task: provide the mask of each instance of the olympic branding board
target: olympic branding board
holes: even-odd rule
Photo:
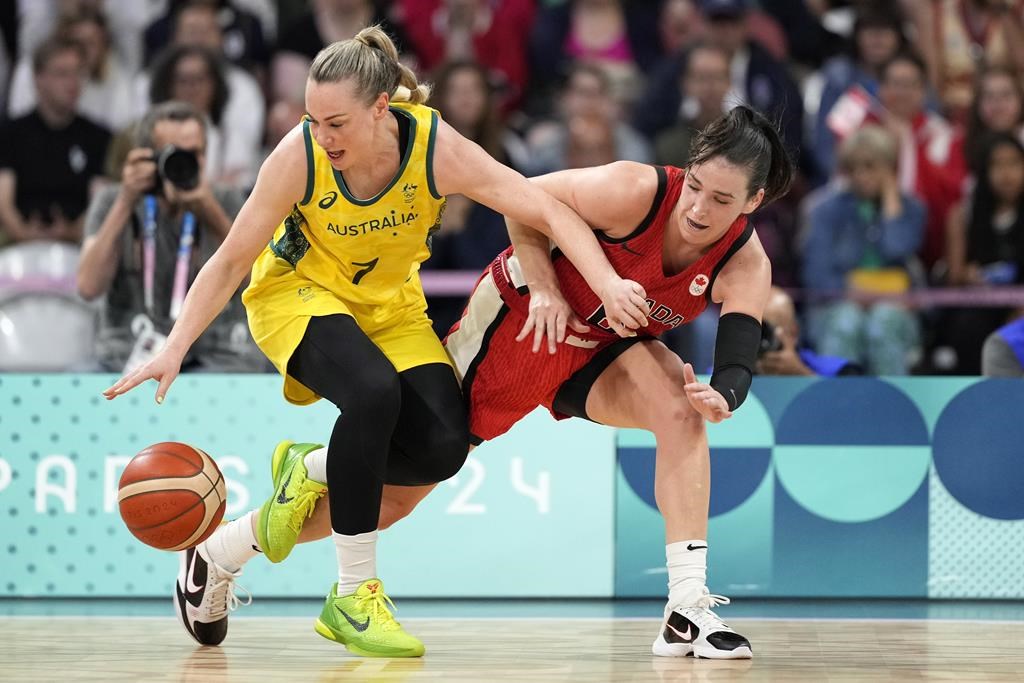
[[[1024,460],[1020,446],[1024,441],[1024,382],[960,378],[842,379],[834,380],[757,378],[748,402],[728,422],[708,427],[712,458],[709,583],[713,590],[736,596],[1024,598]],[[256,506],[270,494],[269,456],[278,439],[325,442],[337,414],[327,402],[299,408],[283,401],[277,376],[181,376],[162,407],[152,402],[152,384],[109,403],[98,394],[116,378],[105,375],[0,375],[0,596],[169,596],[177,568],[174,555],[145,547],[127,532],[116,513],[116,484],[130,456],[150,443],[168,440],[192,442],[214,455],[228,482],[229,518]],[[653,436],[636,430],[615,431],[576,419],[557,423],[538,410],[505,436],[476,450],[456,479],[441,484],[409,518],[381,534],[378,568],[394,595],[431,597],[664,596],[664,526],[653,500]],[[246,566],[243,584],[258,596],[322,597],[336,574],[333,545],[321,542],[301,546],[280,566],[258,558]]]
[[[126,530],[117,513],[117,481],[130,457],[151,442],[184,440],[213,454],[228,481],[228,519],[259,505],[271,493],[270,456],[279,439],[326,443],[338,412],[326,400],[305,408],[288,405],[281,396],[280,379],[274,375],[185,375],[178,378],[161,407],[152,402],[155,385],[147,385],[109,403],[99,393],[117,378],[106,375],[0,375],[0,591],[0,596],[170,596],[177,569],[176,555],[143,546]],[[548,415],[537,411],[502,438],[476,449],[457,478],[441,484],[408,518],[380,535],[378,567],[392,594],[400,596],[609,596],[613,585],[614,430],[577,420],[556,424]],[[323,597],[337,575],[333,543],[323,541],[298,547],[286,561],[276,566],[259,557],[246,566],[242,584],[257,596]]]
[[[1024,598],[1024,419],[1024,384],[1016,380],[980,380],[976,378],[846,378],[829,380],[758,378],[745,405],[727,422],[709,426],[712,467],[708,577],[711,590],[735,596],[1005,598]],[[661,597],[665,592],[663,527],[653,499],[654,439],[649,433],[626,429],[618,435],[616,595]]]

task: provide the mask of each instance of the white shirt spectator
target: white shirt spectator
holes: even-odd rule
[[[259,86],[254,77],[243,69],[232,65],[226,65],[226,77],[229,93],[220,124],[208,123],[207,164],[211,178],[223,184],[241,188],[250,188],[255,180],[255,173],[259,166],[265,118],[265,102]],[[136,78],[135,93],[135,115],[140,118],[151,106],[149,95],[150,79],[148,74],[141,74]]]
[[[166,0],[103,0],[101,9],[107,20],[114,46],[127,70],[132,73],[141,68],[142,52],[142,31],[161,12]],[[60,3],[55,0],[18,0],[19,42],[20,57],[30,57],[37,47],[51,35],[56,27],[60,12]]]

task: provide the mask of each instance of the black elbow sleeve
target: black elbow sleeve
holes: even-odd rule
[[[731,410],[737,409],[745,399],[750,387],[761,339],[761,324],[753,317],[740,313],[728,313],[720,317],[716,341],[714,369],[709,385],[725,397]]]

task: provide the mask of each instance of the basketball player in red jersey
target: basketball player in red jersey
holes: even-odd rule
[[[446,346],[458,370],[469,409],[470,430],[477,443],[497,437],[538,406],[546,406],[558,420],[574,416],[617,427],[648,429],[657,437],[655,497],[665,519],[669,593],[663,624],[652,647],[655,655],[719,658],[751,658],[750,642],[723,623],[712,610],[729,599],[710,594],[705,584],[710,476],[709,449],[704,421],[721,422],[743,403],[749,388],[760,339],[760,319],[770,292],[770,263],[746,216],[756,209],[786,193],[794,170],[775,127],[760,114],[741,106],[711,124],[694,141],[687,170],[617,161],[607,166],[559,172],[531,180],[575,210],[597,233],[606,256],[619,275],[642,285],[649,305],[648,323],[627,339],[617,336],[607,323],[599,300],[568,260],[525,226],[508,221],[514,246],[499,255],[475,288],[463,316],[446,338]],[[694,318],[712,301],[722,306],[715,352],[715,368],[709,383],[698,382],[693,369],[655,337]],[[385,487],[379,528],[383,530],[409,513],[433,487]],[[305,524],[300,542],[327,536],[330,531],[326,500],[321,500],[314,517]],[[546,336],[550,353],[537,353]],[[522,272],[536,273],[536,280],[525,281]],[[520,343],[533,334],[533,347]]]
[[[744,659],[753,656],[749,641],[722,622],[711,609],[729,599],[710,594],[705,585],[710,469],[705,421],[721,422],[745,401],[760,343],[760,319],[770,293],[771,265],[747,217],[754,210],[785,194],[792,180],[793,168],[776,129],[765,117],[745,107],[737,107],[702,131],[694,141],[687,170],[620,162],[601,167],[560,172],[532,180],[576,211],[596,232],[615,271],[645,288],[650,313],[638,336],[622,339],[609,326],[600,302],[568,260],[522,226],[508,221],[514,245],[496,259],[473,292],[464,315],[448,335],[445,344],[459,372],[469,408],[470,430],[477,443],[499,436],[540,404],[557,418],[580,417],[610,426],[650,430],[657,437],[655,497],[666,524],[669,597],[661,629],[652,647],[654,655]],[[655,337],[696,318],[711,301],[722,304],[711,382],[698,383],[693,369]],[[533,353],[522,341],[533,333],[535,352],[546,335],[549,343],[563,342],[554,355]],[[534,299],[558,302],[540,310]],[[540,274],[536,281],[525,281],[522,273]]]

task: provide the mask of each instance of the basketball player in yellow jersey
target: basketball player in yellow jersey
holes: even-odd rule
[[[284,396],[301,405],[325,397],[341,409],[327,448],[282,442],[271,459],[276,492],[263,507],[218,529],[206,542],[183,553],[175,592],[179,618],[192,637],[202,644],[219,644],[226,634],[228,609],[236,604],[232,585],[244,562],[263,550],[271,561],[281,561],[294,544],[303,521],[329,486],[331,526],[340,572],[316,624],[317,632],[365,656],[419,656],[425,649],[394,620],[376,570],[375,547],[383,485],[395,485],[393,504],[404,505],[402,491],[447,479],[462,466],[470,445],[464,405],[455,373],[427,318],[417,268],[428,257],[430,233],[439,227],[446,194],[459,193],[552,237],[601,299],[610,321],[624,337],[647,322],[643,287],[617,277],[589,227],[575,213],[464,138],[423,105],[428,92],[400,62],[393,43],[377,26],[322,49],[312,64],[306,86],[307,119],[285,137],[263,165],[253,191],[221,247],[199,273],[161,353],[105,391],[111,399],[152,378],[158,380],[158,404],[177,375],[186,350],[222,308],[251,267],[252,281],[244,296],[253,337],[284,377]],[[546,313],[547,333],[561,341],[571,312],[563,301],[540,296],[531,299],[531,307]]]

